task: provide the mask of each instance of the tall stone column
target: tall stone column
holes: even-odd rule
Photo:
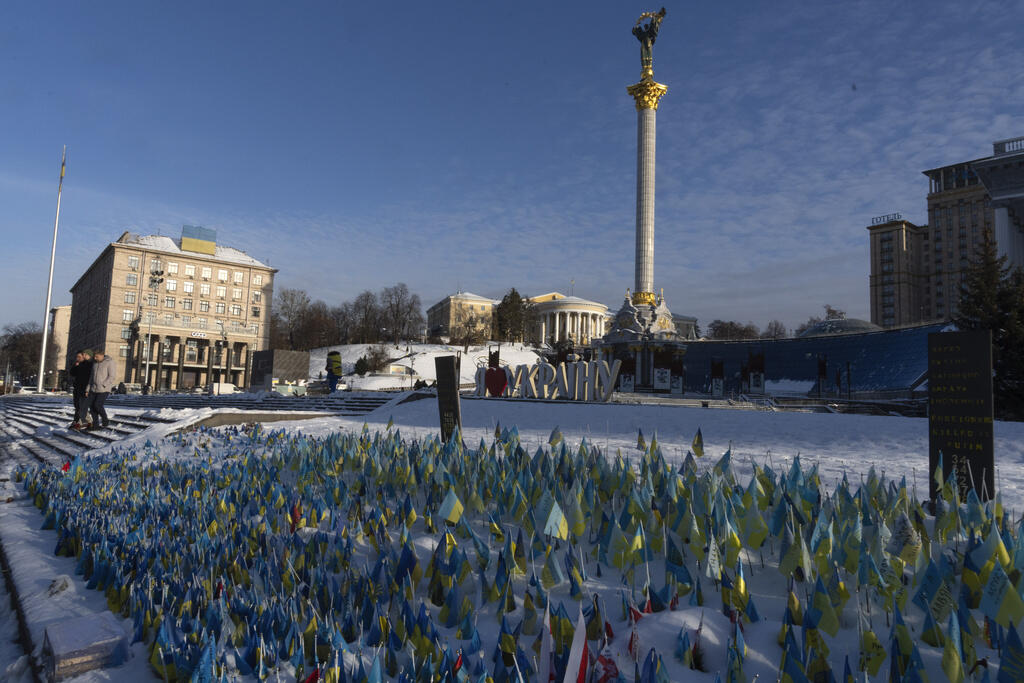
[[[656,132],[656,112],[660,98],[667,92],[667,86],[657,83],[653,79],[653,72],[645,71],[642,80],[626,89],[634,99],[638,114],[637,123],[638,144],[637,149],[637,179],[635,269],[635,288],[632,296],[634,304],[655,304],[653,271],[654,261],[654,227]]]
[[[176,383],[175,388],[179,390],[183,389],[183,379],[185,355],[187,348],[186,340],[182,337],[180,337],[177,344],[177,362]]]

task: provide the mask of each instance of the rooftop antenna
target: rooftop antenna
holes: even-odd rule
[[[574,278],[570,280],[570,296],[574,296],[574,282],[575,282]]]

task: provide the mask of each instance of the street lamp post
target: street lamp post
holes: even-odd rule
[[[143,384],[144,393],[149,393],[149,370],[151,351],[151,334],[152,322],[155,312],[151,311],[147,313],[148,321],[146,340],[145,362],[145,380]],[[163,275],[164,271],[159,268],[151,268],[149,281],[148,285],[154,296],[158,296],[156,293],[160,284],[164,281]]]

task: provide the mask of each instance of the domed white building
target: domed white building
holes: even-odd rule
[[[550,292],[529,298],[537,321],[535,335],[535,340],[550,344],[570,339],[577,344],[588,344],[604,335],[611,317],[605,304],[573,296],[567,296],[558,292]]]

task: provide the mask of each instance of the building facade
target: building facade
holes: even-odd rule
[[[870,236],[871,274],[869,278],[871,321],[877,325],[891,328],[920,322],[925,314],[922,297],[923,283],[921,276],[922,240],[927,231],[927,226],[918,226],[904,219],[898,214],[876,217],[868,228]]]
[[[994,157],[963,162],[923,171],[929,182],[927,197],[928,224],[916,225],[895,214],[875,218],[867,228],[870,234],[870,264],[869,289],[872,322],[886,328],[950,320],[957,314],[961,286],[966,276],[966,271],[986,235],[995,240],[998,251],[1011,255],[1024,241],[1019,237],[1023,228],[1019,218],[1015,223],[1010,208],[1004,213],[1000,210],[1014,200],[1007,195],[996,208],[978,172],[987,166],[1005,168],[1010,156],[997,153]],[[1013,152],[1013,140],[995,143],[997,151],[1008,148],[1024,162],[1024,138]],[[997,209],[1005,226],[1001,232],[995,229]],[[1024,175],[1016,192],[1024,199]]]
[[[993,156],[973,163],[973,168],[985,186],[990,198],[993,217],[993,227],[998,254],[1007,258],[1008,266],[1024,269],[1024,137],[993,142]]]
[[[217,244],[214,231],[185,225],[180,240],[163,236],[141,236],[126,232],[109,244],[73,286],[68,350],[101,348],[117,362],[118,378],[128,383],[147,384],[157,390],[187,390],[219,381],[248,387],[252,353],[269,345],[269,319],[275,270],[235,248]]]
[[[50,322],[49,327],[50,343],[47,350],[44,384],[44,388],[57,389],[63,385],[67,368],[73,361],[74,353],[69,350],[69,334],[71,311],[71,304],[52,308],[50,312]]]
[[[494,308],[500,301],[467,292],[458,292],[443,299],[427,309],[427,321],[428,335],[432,337],[460,338],[468,333],[470,336],[483,335],[485,339],[490,337]]]
[[[571,340],[577,344],[589,345],[592,340],[604,336],[610,317],[607,305],[574,296],[567,296],[558,292],[551,292],[527,298],[532,307],[537,320],[531,341],[552,344],[561,341]]]

